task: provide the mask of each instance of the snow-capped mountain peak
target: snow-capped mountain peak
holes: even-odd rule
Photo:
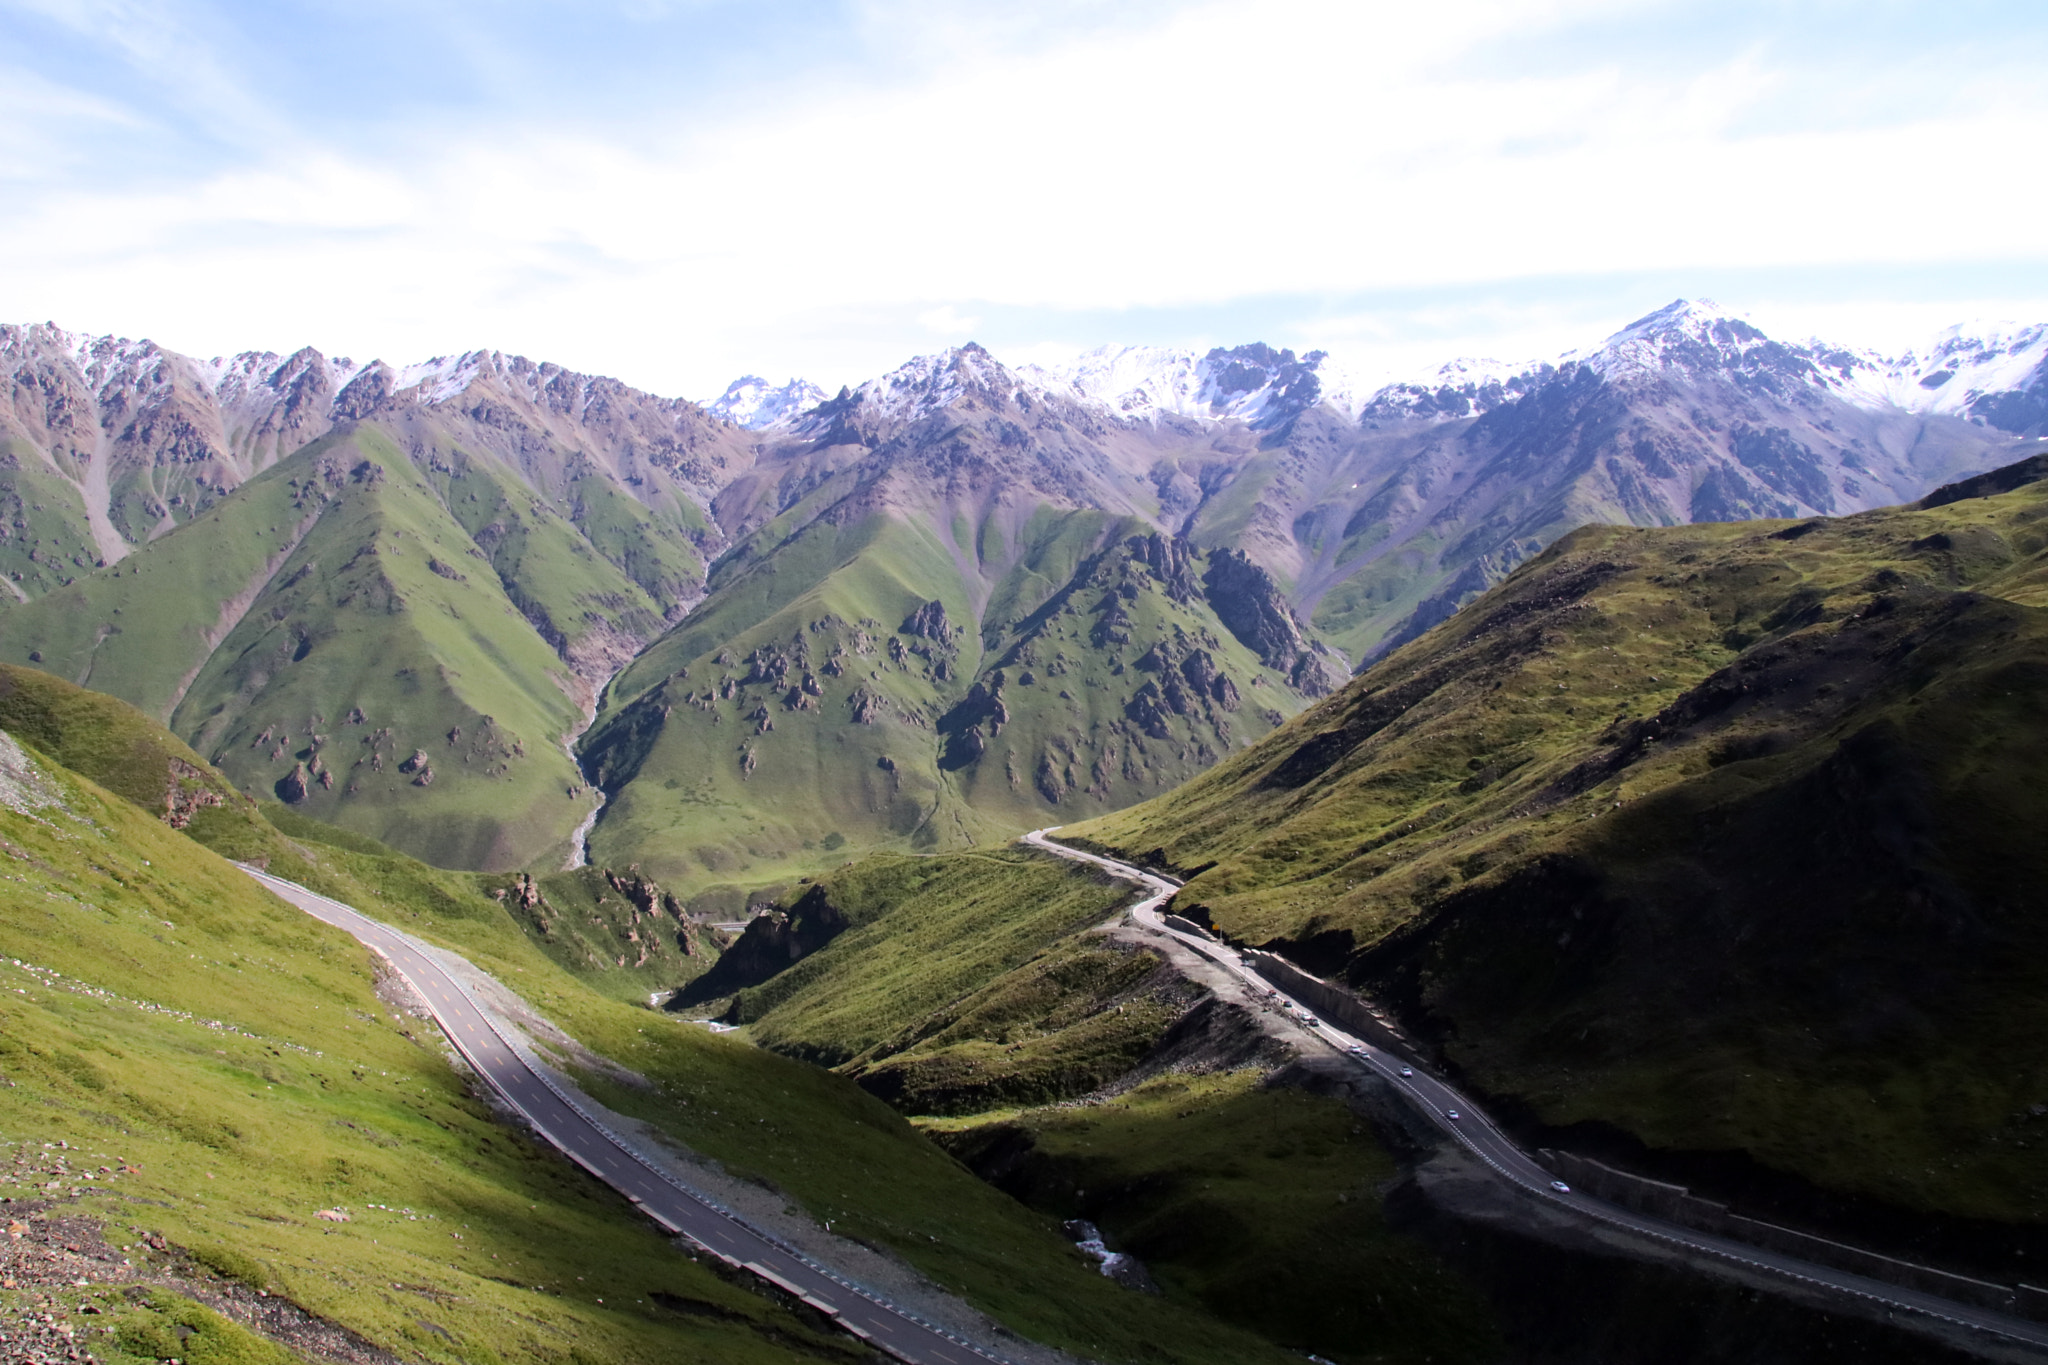
[[[1601,347],[1603,351],[1677,334],[1701,340],[1713,339],[1727,343],[1763,335],[1746,318],[1708,299],[1689,300],[1681,298],[1632,322],[1605,339]]]
[[[1085,352],[1069,364],[1050,367],[1024,366],[1019,376],[1042,391],[1103,405],[1123,416],[1141,419],[1167,413],[1190,416],[1207,415],[1205,403],[1199,398],[1202,385],[1199,356],[1190,350],[1142,346],[1105,345]]]
[[[2008,322],[1975,322],[1953,326],[1892,364],[1890,398],[1904,408],[1966,417],[2016,432],[2048,427],[2048,324],[2023,324]]]
[[[1566,360],[1578,360],[1612,380],[1669,370],[1694,371],[1725,370],[1752,364],[1756,350],[1785,350],[1746,319],[1708,300],[1678,300],[1617,330],[1590,354],[1567,353]]]
[[[1333,386],[1338,392],[1338,407],[1352,408],[1355,383],[1327,366],[1324,352],[1311,352],[1299,358],[1291,351],[1252,343],[1232,348],[1213,348],[1205,354],[1185,349],[1138,346],[1102,346],[1086,352],[1062,367],[1026,366],[1021,375],[1036,388],[1104,406],[1123,418],[1152,421],[1166,415],[1211,419],[1238,419],[1254,425],[1273,424],[1332,397]]]
[[[1017,376],[979,345],[971,342],[963,346],[916,357],[891,372],[862,384],[852,395],[863,409],[883,417],[905,421],[950,406],[970,394],[1013,396],[1020,391],[1028,391]]]
[[[794,378],[777,387],[760,376],[746,375],[732,382],[720,397],[705,405],[708,411],[748,430],[765,430],[789,427],[803,413],[823,402],[828,396],[823,389],[807,380]]]

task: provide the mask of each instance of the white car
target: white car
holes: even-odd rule
[[[1400,1075],[1404,1077],[1413,1077],[1413,1069],[1406,1066],[1400,1067]]]
[[[1553,1180],[1551,1183],[1551,1188],[1560,1193],[1569,1193],[1571,1188],[1566,1182]]]
[[[1460,1118],[1459,1110],[1454,1109],[1444,1111],[1446,1118],[1454,1121]]]

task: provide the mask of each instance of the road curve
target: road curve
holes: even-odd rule
[[[1118,861],[1064,846],[1047,837],[1053,826],[1023,836],[1022,843],[1063,858],[1092,864],[1144,887],[1149,894],[1128,912],[1148,929],[1170,935],[1302,1017],[1319,1020],[1315,1032],[1352,1061],[1384,1079],[1417,1110],[1519,1191],[1594,1219],[1664,1243],[1800,1285],[1823,1287],[1901,1311],[1989,1333],[2006,1341],[2048,1349],[2048,1326],[1983,1308],[1814,1263],[1627,1210],[1581,1193],[1554,1189],[1554,1175],[1508,1138],[1469,1098],[1426,1070],[1352,1035],[1279,990],[1245,964],[1234,951],[1208,938],[1174,929],[1161,917],[1160,908],[1179,888],[1179,882]]]
[[[412,938],[343,904],[244,864],[238,866],[282,899],[359,939],[407,981],[454,1045],[484,1079],[549,1142],[584,1169],[619,1192],[666,1231],[798,1298],[852,1335],[910,1365],[967,1365],[975,1361],[1009,1365],[1003,1358],[956,1337],[813,1260],[647,1162],[629,1144],[589,1114],[513,1046],[462,985]]]

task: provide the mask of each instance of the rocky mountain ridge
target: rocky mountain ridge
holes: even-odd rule
[[[1166,416],[1272,425],[1276,415],[1323,403],[1353,419],[1379,424],[1402,418],[1444,420],[1476,415],[1533,392],[1571,365],[1588,366],[1609,379],[1660,372],[1754,367],[1760,350],[1788,376],[1801,375],[1858,406],[1963,416],[2020,436],[2038,428],[2048,396],[2048,324],[1969,322],[1951,325],[1922,345],[1896,355],[1816,339],[1790,344],[1773,341],[1740,315],[1707,300],[1680,300],[1630,323],[1594,348],[1521,364],[1460,356],[1416,375],[1376,375],[1321,350],[1297,356],[1259,343],[1200,352],[1193,349],[1111,344],[1090,349],[1065,364],[1016,366],[1015,375],[1023,391],[1081,399],[1120,417],[1150,419]],[[747,376],[710,407],[746,395],[733,420],[755,428],[789,423],[825,397],[822,389],[801,379],[771,390],[760,379]],[[944,365],[943,351],[858,387],[861,394],[900,393],[904,374]],[[950,395],[933,394],[933,406],[944,406]],[[756,411],[773,412],[771,421],[753,420]]]

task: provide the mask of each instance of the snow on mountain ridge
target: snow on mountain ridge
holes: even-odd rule
[[[1192,349],[1107,345],[1087,351],[1065,366],[1024,366],[1020,374],[1043,391],[1059,393],[1101,405],[1127,420],[1153,420],[1168,415],[1214,420],[1234,419],[1256,424],[1286,404],[1287,392],[1305,377],[1313,377],[1318,398],[1356,417],[1363,390],[1351,372],[1330,364],[1326,353],[1312,352],[1298,360],[1292,352],[1253,344],[1199,353]]]
[[[860,404],[888,418],[912,418],[949,406],[976,389],[989,394],[1029,392],[1016,375],[975,342],[966,345],[916,357],[888,373],[863,383],[853,394]]]
[[[791,426],[800,415],[826,400],[828,396],[820,387],[806,380],[794,377],[782,386],[773,386],[760,376],[746,375],[730,384],[720,397],[705,405],[709,412],[750,430],[767,430]]]
[[[1980,322],[1954,325],[1935,336],[1923,352],[1911,352],[1894,363],[1895,385],[1920,402],[1912,405],[1918,410],[1954,414],[1970,414],[1987,396],[2001,394],[2033,394],[2048,386],[2048,324],[2023,324],[2011,322]]]
[[[1186,416],[1207,416],[1199,397],[1202,381],[1199,372],[1200,357],[1192,350],[1110,344],[1083,353],[1068,365],[1049,367],[1033,365],[1021,367],[1019,374],[1042,392],[1056,393],[1106,406],[1123,416],[1144,419],[1163,413]]]
[[[882,417],[909,418],[947,406],[977,388],[993,393],[1053,395],[1090,405],[1122,421],[1156,422],[1166,417],[1272,425],[1320,403],[1367,423],[1461,420],[1532,392],[1569,365],[1585,366],[1613,382],[1632,383],[1666,375],[1729,372],[1743,382],[1779,387],[1811,383],[1856,406],[1960,417],[2014,431],[2034,430],[2048,419],[2048,324],[1973,322],[1948,327],[1924,345],[1896,357],[1821,341],[1779,342],[1736,313],[1708,300],[1677,300],[1626,325],[1595,347],[1524,365],[1461,358],[1409,375],[1354,368],[1323,352],[1295,353],[1258,344],[1207,350],[1148,346],[1100,345],[1063,364],[1007,367],[977,344],[920,356],[857,387],[856,400]],[[395,367],[303,350],[288,357],[257,350],[204,361],[184,357],[148,341],[70,332],[49,323],[0,328],[0,351],[25,345],[63,353],[95,390],[156,391],[188,374],[222,401],[239,401],[291,387],[315,364],[337,394],[377,367],[387,371],[383,391],[429,407],[450,402],[487,374],[537,400],[568,371],[494,351],[468,351]],[[730,385],[707,410],[750,430],[788,429],[828,397],[823,389],[799,378],[778,387],[750,374]],[[597,378],[578,375],[585,400]]]

